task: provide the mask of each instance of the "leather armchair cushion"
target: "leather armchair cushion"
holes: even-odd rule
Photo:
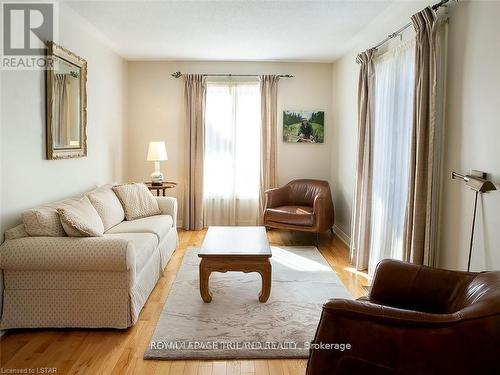
[[[265,213],[265,221],[289,223],[287,224],[306,226],[314,226],[314,218],[313,207],[305,206],[297,206],[290,205],[286,206],[281,206],[272,208],[268,208]]]

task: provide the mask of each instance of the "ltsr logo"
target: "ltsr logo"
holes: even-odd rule
[[[44,42],[53,40],[53,23],[54,19],[53,4],[49,3],[3,3],[3,55],[44,55],[45,51]]]

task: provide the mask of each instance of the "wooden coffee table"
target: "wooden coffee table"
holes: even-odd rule
[[[229,271],[246,272],[244,273],[255,272],[260,273],[262,280],[262,289],[259,296],[259,302],[266,302],[270,296],[272,267],[269,259],[272,255],[267,238],[265,227],[209,227],[206,235],[198,255],[201,259],[199,267],[200,289],[200,293],[204,302],[211,302],[212,296],[209,290],[209,277],[212,272],[220,272],[224,273]]]

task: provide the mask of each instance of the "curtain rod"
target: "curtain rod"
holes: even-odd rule
[[[261,74],[240,74],[220,73],[216,73],[212,74],[208,73],[203,73],[202,76],[207,77],[256,77],[260,75]],[[281,78],[292,78],[296,77],[294,75],[286,74],[278,74],[277,76]],[[171,74],[174,78],[179,78],[184,75],[184,74],[178,71]]]
[[[388,35],[386,38],[373,47],[373,49],[377,49],[381,46],[399,35],[405,30],[411,26],[412,26],[412,22],[409,22],[409,23],[405,25],[393,33]],[[436,10],[441,7],[448,3],[451,0],[443,0],[431,6],[431,9]],[[459,0],[454,0],[457,1]]]

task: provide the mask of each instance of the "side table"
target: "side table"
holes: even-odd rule
[[[174,188],[178,185],[177,184],[176,182],[165,181],[160,185],[153,185],[151,181],[147,181],[149,182],[145,182],[145,184],[151,192],[156,191],[156,196],[160,196],[160,191],[162,191],[162,196],[166,196],[165,192],[167,188],[168,189]]]

